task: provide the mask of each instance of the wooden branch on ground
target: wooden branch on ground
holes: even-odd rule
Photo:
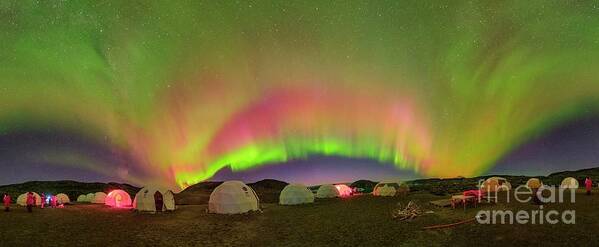
[[[406,207],[402,209],[400,203],[399,205],[400,209],[395,210],[392,214],[392,217],[401,221],[406,220],[411,220],[423,214],[423,212],[417,204],[412,201],[409,201]]]

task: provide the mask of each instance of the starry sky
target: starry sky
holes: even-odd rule
[[[0,152],[0,166],[9,174],[0,178],[0,184],[30,180],[73,179],[87,181],[121,181],[139,185],[152,183],[181,188],[204,180],[237,178],[251,180],[269,177],[314,184],[334,180],[433,177],[473,176],[492,172],[507,173],[539,173],[597,165],[599,84],[599,4],[591,1],[451,1],[190,1],[7,1],[0,1]]]

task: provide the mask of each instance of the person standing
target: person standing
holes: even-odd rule
[[[587,195],[591,195],[592,185],[592,181],[589,176],[585,180],[586,193]]]
[[[41,198],[41,202],[40,207],[43,209],[45,205],[46,199],[46,197],[44,193],[41,193],[40,198]]]
[[[57,204],[57,197],[54,195],[52,195],[50,200],[50,204],[52,208],[56,208]]]
[[[11,196],[6,193],[4,193],[3,200],[3,202],[5,209],[4,211],[7,212],[11,211],[10,210]]]
[[[32,192],[28,192],[26,199],[27,210],[30,214],[32,212],[32,208],[33,208],[36,202],[36,199],[33,193]]]

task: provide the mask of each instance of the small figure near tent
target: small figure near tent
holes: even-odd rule
[[[43,209],[45,205],[46,201],[46,197],[44,193],[41,193],[40,198],[41,196],[41,203],[40,207]]]
[[[526,187],[531,190],[532,194],[533,194],[532,201],[533,204],[541,205],[542,203],[541,199],[542,195],[542,191],[540,194],[540,189],[543,185],[542,181],[540,179],[536,178],[530,178],[526,183]]]
[[[585,180],[586,193],[587,195],[591,195],[592,185],[592,181],[589,176]]]
[[[27,195],[26,204],[27,210],[30,214],[32,211],[32,209],[36,203],[36,199],[33,193],[34,192],[28,192]]]
[[[10,210],[11,197],[6,193],[4,193],[3,198],[3,202],[5,209],[4,211],[7,212],[11,211]]]
[[[50,198],[50,204],[52,208],[56,208],[57,206],[57,197],[54,195],[53,194]]]

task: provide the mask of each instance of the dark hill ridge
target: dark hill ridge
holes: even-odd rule
[[[359,188],[361,193],[371,193],[378,182],[376,182],[368,180],[359,180],[350,184],[349,186],[353,188]]]
[[[208,182],[203,182],[190,186],[174,196],[175,197],[177,204],[207,204],[211,193],[216,187],[224,182],[206,181]],[[265,179],[256,182],[248,184],[257,194],[261,202],[274,203],[278,202],[278,197],[281,191],[288,183],[282,181],[271,179]]]
[[[107,193],[115,189],[121,189],[127,191],[132,197],[141,189],[128,184],[112,183],[98,183],[100,182],[90,183],[80,182],[68,180],[63,180],[61,181],[32,181],[19,184],[6,185],[0,186],[0,193],[7,193],[15,200],[19,195],[29,191],[40,193],[46,193],[53,194],[64,193],[68,195],[71,201],[75,201],[79,195],[83,194],[99,192],[101,191]]]
[[[288,185],[288,183],[272,179],[266,179],[255,182],[248,184],[257,194],[261,202],[270,203],[279,203],[279,196],[284,187]]]
[[[599,176],[599,167],[595,167],[597,168],[590,168],[573,171],[565,171],[553,173],[552,173],[547,177],[557,177],[561,176],[566,177],[570,176],[575,177],[582,177],[587,175],[592,177]]]
[[[190,186],[185,189],[179,193],[175,194],[175,200],[177,204],[186,205],[191,205],[204,204],[208,203],[211,192],[218,186],[224,182],[204,181],[206,182],[201,182]]]
[[[595,186],[599,181],[599,167],[594,168],[590,168],[573,171],[567,171],[552,173],[547,176],[524,176],[502,175],[488,175],[470,178],[459,178],[441,179],[437,178],[413,180],[407,182],[411,191],[427,191],[437,195],[442,195],[458,193],[466,190],[475,189],[478,187],[479,181],[483,181],[488,178],[496,176],[506,178],[512,185],[514,187],[525,184],[529,178],[539,178],[545,185],[554,186],[559,186],[564,178],[569,177],[573,177],[577,179],[580,185],[582,185],[586,177],[591,177]]]
[[[288,185],[288,183],[281,181],[273,179],[263,179],[265,180],[256,181],[258,182],[247,184],[250,186],[255,190],[258,189],[265,189],[276,190],[281,191],[284,187]]]

